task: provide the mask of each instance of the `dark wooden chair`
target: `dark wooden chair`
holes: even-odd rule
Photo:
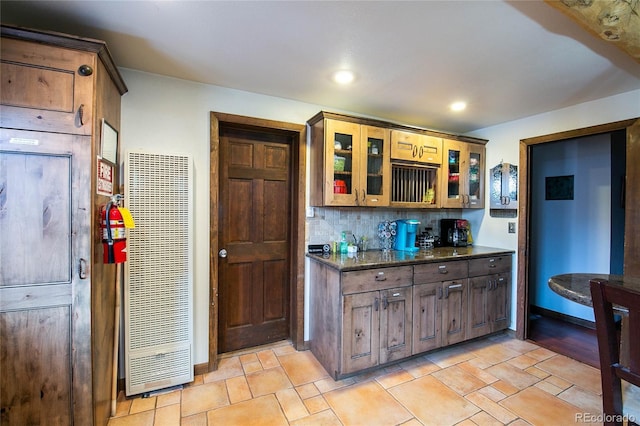
[[[594,310],[599,351],[601,378],[602,384],[603,415],[604,425],[622,425],[625,420],[630,424],[640,424],[640,291],[628,288],[599,279],[590,280],[590,287]],[[618,342],[613,305],[624,308],[629,311],[622,321],[629,321],[623,327],[622,344]],[[624,350],[621,364],[621,346]]]

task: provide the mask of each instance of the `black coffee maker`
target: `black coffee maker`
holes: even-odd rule
[[[441,219],[440,224],[440,232],[441,242],[443,246],[464,247],[468,245],[468,221],[464,219]]]

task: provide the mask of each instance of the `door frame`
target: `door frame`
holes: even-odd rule
[[[249,129],[263,129],[269,131],[281,131],[291,135],[293,142],[291,149],[291,211],[290,232],[291,238],[290,257],[290,334],[293,345],[297,350],[304,349],[304,276],[305,252],[304,248],[305,236],[306,178],[306,124],[298,124],[217,112],[210,112],[210,229],[209,284],[210,301],[209,306],[209,349],[208,372],[217,369],[218,353],[218,266],[217,268],[219,246],[218,241],[219,161],[220,128],[226,126]]]
[[[530,218],[531,198],[530,191],[531,177],[529,171],[531,167],[531,152],[534,145],[612,132],[620,130],[626,130],[626,145],[627,167],[625,222],[625,243],[624,266],[625,274],[640,270],[637,259],[640,255],[638,243],[632,244],[628,243],[640,234],[640,183],[638,183],[638,172],[633,169],[634,163],[633,159],[640,159],[640,118],[631,119],[539,136],[520,140],[519,157],[519,196],[520,202],[518,224],[519,233],[517,250],[518,258],[517,272],[516,331],[516,337],[522,340],[528,338],[529,294],[529,254],[530,250],[529,239],[531,228]]]

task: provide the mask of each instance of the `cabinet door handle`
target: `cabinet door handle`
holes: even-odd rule
[[[438,294],[437,298],[440,299],[442,299],[443,295],[443,292],[442,287],[438,287]]]
[[[447,268],[446,270],[446,265],[441,265],[443,266],[439,266],[439,273],[442,274],[447,274],[448,272]]]
[[[387,279],[383,272],[379,272],[375,277],[375,281],[386,281]]]
[[[446,287],[445,291],[445,295],[444,298],[447,299],[451,290],[460,291],[462,291],[457,289],[461,289],[462,285],[463,284],[453,284],[455,285],[450,285]]]
[[[86,259],[82,258],[80,258],[79,263],[79,271],[78,269],[79,278],[83,280],[87,278],[87,263]]]
[[[78,117],[80,126],[83,126],[84,124],[84,104],[82,104],[79,106],[78,113]]]
[[[415,145],[413,145],[412,150],[412,156],[415,158],[418,154],[418,147]]]
[[[387,298],[385,297],[384,296],[382,303],[383,301],[383,310],[386,310],[388,307],[389,303]]]
[[[378,311],[379,309],[379,299],[376,297],[374,301],[374,307],[375,311]]]
[[[422,158],[424,153],[424,148],[425,147],[421,146],[419,152],[419,158]]]
[[[358,189],[355,189],[355,191],[356,205],[360,206],[358,205],[360,205],[359,200]]]
[[[362,204],[365,205],[366,205],[366,190],[363,190],[362,193]]]

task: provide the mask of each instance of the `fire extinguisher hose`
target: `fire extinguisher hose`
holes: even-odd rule
[[[105,217],[107,233],[108,255],[108,263],[115,263],[115,258],[112,233],[111,228],[110,211],[113,205],[110,201],[106,207],[106,219]]]

